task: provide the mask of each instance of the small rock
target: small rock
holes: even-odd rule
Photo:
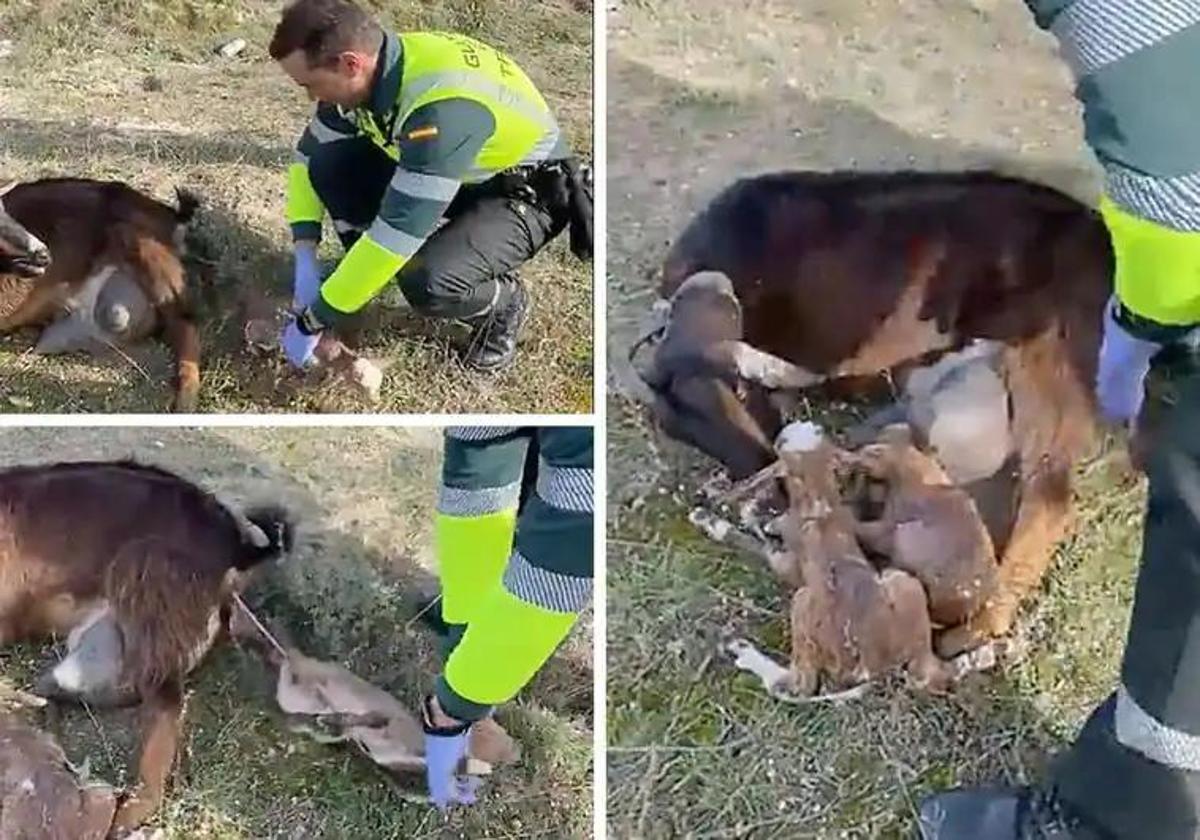
[[[215,52],[225,58],[231,58],[236,56],[242,52],[247,46],[247,42],[241,38],[235,38],[221,44],[216,48]]]
[[[152,92],[160,92],[164,90],[164,84],[162,79],[152,74],[147,76],[143,79],[142,86],[145,91]]]
[[[13,54],[14,48],[13,40],[5,39],[0,41],[0,59],[8,57]]]

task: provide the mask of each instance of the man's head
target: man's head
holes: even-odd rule
[[[368,100],[384,32],[367,13],[349,0],[297,0],[286,8],[270,44],[269,53],[295,82],[306,89],[312,99],[351,108],[361,105]]]

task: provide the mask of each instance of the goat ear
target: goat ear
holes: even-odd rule
[[[20,182],[16,180],[5,182],[0,182],[0,198],[16,187]]]

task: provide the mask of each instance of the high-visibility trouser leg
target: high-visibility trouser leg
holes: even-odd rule
[[[438,681],[436,690],[440,705],[451,715],[462,720],[476,720],[488,714],[493,706],[509,701],[530,681],[566,637],[591,597],[593,570],[593,438],[591,428],[542,428],[537,431],[540,453],[536,488],[519,516],[515,546],[502,577],[485,596],[470,621],[460,644],[453,650]]]
[[[435,551],[442,591],[442,617],[450,629],[443,641],[442,657],[444,661],[461,637],[483,599],[499,582],[512,547],[517,510],[526,458],[532,432],[511,427],[449,427],[445,433],[443,466],[435,526]]]
[[[1149,497],[1145,519],[1142,554],[1133,611],[1118,690],[1092,714],[1075,744],[1060,761],[1052,780],[1063,799],[1116,838],[1154,838],[1158,840],[1195,840],[1200,830],[1200,375],[1192,371],[1179,385],[1175,405],[1162,408],[1162,422],[1149,463]]]
[[[374,220],[379,210],[386,189],[394,173],[395,163],[380,149],[364,136],[319,146],[309,158],[309,177],[315,191],[329,214],[344,248],[349,249]]]

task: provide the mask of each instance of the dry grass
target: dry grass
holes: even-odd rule
[[[608,824],[610,837],[911,838],[913,807],[923,794],[955,783],[1036,779],[1050,753],[1068,742],[1088,710],[1112,688],[1128,619],[1143,489],[1123,483],[1109,456],[1095,461],[1080,478],[1076,534],[1061,547],[1039,595],[1022,615],[1020,633],[1031,645],[1027,657],[991,674],[976,676],[947,700],[917,696],[899,682],[879,687],[862,702],[838,707],[791,707],[777,703],[716,653],[717,636],[728,627],[747,634],[782,658],[787,654],[786,600],[764,566],[704,541],[686,520],[690,497],[708,463],[657,438],[620,395],[609,398]],[[1086,195],[1096,186],[1064,70],[1019,4],[990,0],[918,0],[901,4],[858,0],[757,0],[735,7],[709,2],[627,1],[609,23],[609,124],[624,129],[609,155],[609,380],[613,384],[639,317],[652,296],[654,273],[670,239],[707,200],[737,177],[780,168],[956,168],[984,165],[1035,177]]]
[[[459,365],[452,350],[465,330],[414,318],[386,306],[373,306],[364,337],[364,353],[387,363],[383,404],[370,408],[340,386],[296,375],[280,358],[259,359],[244,353],[241,335],[242,303],[249,297],[286,301],[290,285],[289,237],[283,219],[283,171],[311,107],[265,53],[279,3],[223,0],[162,0],[152,3],[18,0],[0,4],[0,31],[14,40],[14,53],[0,60],[0,175],[25,179],[64,174],[126,180],[158,197],[171,200],[175,186],[188,185],[205,199],[195,245],[215,266],[196,268],[205,352],[201,411],[230,412],[382,411],[387,412],[590,412],[592,400],[592,318],[590,268],[570,255],[563,236],[524,271],[535,305],[515,369],[493,380],[472,375]],[[442,28],[473,33],[512,52],[549,98],[576,149],[591,158],[591,14],[569,3],[456,0],[447,3],[371,2],[383,20],[408,28]],[[30,335],[0,339],[0,374],[6,382],[4,411],[91,412],[158,411],[169,403],[167,353],[152,347],[133,354],[147,376],[123,360],[39,359],[24,355]],[[234,34],[250,42],[242,56],[227,61],[212,54],[213,46]]]
[[[335,660],[394,693],[412,708],[430,685],[436,666],[430,637],[414,618],[414,601],[431,586],[431,531],[441,443],[435,431],[392,429],[119,429],[9,429],[0,434],[0,465],[61,459],[133,456],[163,465],[203,484],[231,502],[281,501],[297,514],[301,530],[297,551],[252,590],[250,599],[261,616],[286,631],[306,653]],[[519,699],[502,710],[499,718],[520,739],[526,759],[491,782],[482,804],[443,821],[433,809],[400,800],[374,768],[344,747],[324,746],[287,732],[273,701],[273,684],[264,666],[250,652],[221,648],[190,681],[185,755],[157,824],[172,838],[284,838],[589,837],[592,817],[592,715],[590,627],[581,627]],[[111,783],[127,783],[136,736],[133,713],[67,710],[53,723],[73,762],[88,762],[92,773]],[[26,646],[0,650],[0,707],[6,684],[27,687],[53,653],[48,649]]]

